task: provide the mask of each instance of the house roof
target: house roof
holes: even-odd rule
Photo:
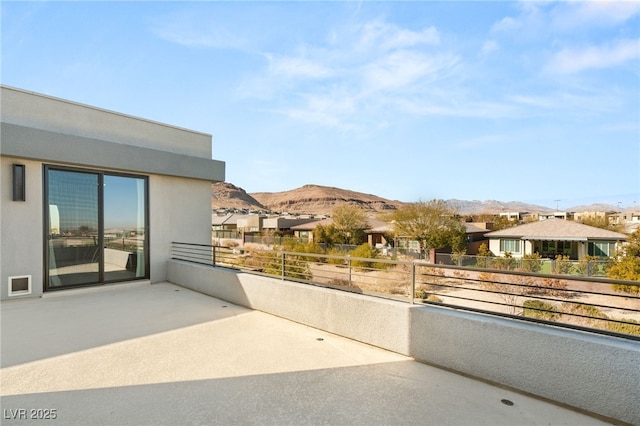
[[[468,223],[464,223],[466,233],[468,234],[475,233],[484,233],[489,232],[487,229],[481,228],[475,225],[470,224]]]
[[[212,225],[216,226],[225,225],[237,225],[238,220],[245,219],[251,216],[256,216],[254,215],[230,213],[222,216],[215,215],[217,214],[212,214]]]
[[[298,231],[311,231],[313,230],[319,225],[327,226],[333,223],[333,219],[327,218],[329,219],[316,220],[306,223],[290,227],[291,230]]]
[[[518,238],[528,240],[580,240],[584,241],[589,240],[626,240],[627,236],[624,234],[590,226],[577,222],[554,218],[533,222],[518,226],[488,233],[484,236],[491,238],[498,238],[505,237]]]
[[[368,233],[379,233],[390,232],[393,228],[392,224],[372,218],[368,218],[367,221],[369,228],[365,231]],[[328,226],[334,223],[332,218],[328,218],[326,219],[313,221],[308,223],[292,226],[290,229],[298,231],[310,231],[314,229],[319,225]]]

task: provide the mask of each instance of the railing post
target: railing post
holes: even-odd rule
[[[411,264],[411,270],[410,297],[410,303],[412,304],[416,303],[414,302],[415,296],[416,284],[415,279],[416,281],[416,269],[415,264],[413,261]]]
[[[348,272],[349,280],[348,278],[349,286],[351,286],[352,282],[352,267],[350,255],[348,253],[347,257],[348,265]]]
[[[215,267],[216,265],[216,245],[212,246],[212,266]]]
[[[281,279],[284,280],[285,278],[285,253],[283,252],[281,252]]]

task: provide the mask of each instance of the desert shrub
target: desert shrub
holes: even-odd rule
[[[353,250],[349,253],[352,257],[368,259],[375,259],[378,255],[378,250],[373,247],[368,243],[364,243]],[[374,267],[375,262],[371,261],[359,260],[352,260],[351,262],[352,266],[357,267],[366,268],[370,268]]]
[[[614,262],[612,261],[606,270],[607,277],[620,280],[636,281],[640,281],[640,257],[636,256],[636,257],[625,256]],[[638,295],[640,292],[640,283],[638,284],[613,284],[612,286],[615,291]]]
[[[415,293],[415,298],[426,300],[429,296],[430,294],[428,291],[428,287],[424,286],[419,287],[421,288],[416,288]]]
[[[573,266],[570,260],[569,256],[563,255],[557,255],[555,259],[554,266],[552,272],[556,274],[564,275],[569,274]]]
[[[544,278],[542,281],[542,286],[537,288],[537,294],[552,296],[556,297],[561,296],[567,296],[567,281],[563,279],[549,278]]]
[[[640,295],[640,285],[626,284],[612,284],[612,287],[615,291],[627,293],[631,294]]]
[[[525,272],[539,273],[541,271],[543,264],[540,254],[536,252],[532,254],[524,254],[522,262],[520,269]]]
[[[563,312],[573,314],[585,316],[602,319],[608,317],[601,311],[596,307],[591,305],[575,303],[564,303],[561,307]]]
[[[564,320],[569,323],[581,325],[596,328],[606,328],[608,321],[602,321],[607,320],[607,316],[595,306],[583,304],[578,304],[565,302],[561,306],[560,310],[567,318]]]
[[[557,308],[553,304],[547,303],[543,301],[537,300],[526,300],[523,304],[523,315],[526,317],[554,321],[560,317],[560,313]]]
[[[594,261],[598,261],[599,257],[587,255],[579,261],[577,265],[574,266],[574,270],[576,274],[583,276],[589,276],[596,275],[599,265]]]
[[[339,265],[343,265],[345,264],[344,253],[339,250],[338,248],[332,247],[327,252],[328,255],[335,256],[341,256],[338,258],[330,258],[326,259],[326,260],[328,264]]]
[[[623,320],[623,322],[609,322],[607,326],[608,330],[613,332],[629,334],[636,335],[640,335],[640,322],[633,320]]]
[[[282,259],[283,253],[275,250],[269,251],[264,250],[248,252],[247,256],[244,257],[242,263],[244,267],[250,268],[271,275],[278,276],[282,276]],[[300,259],[300,256],[294,255],[286,255],[285,260],[285,271],[284,276],[291,278],[309,280],[313,278],[307,261]]]
[[[285,269],[285,277],[301,279],[306,280],[311,280],[312,276],[310,269],[309,264],[306,260],[302,260],[297,256],[287,255]]]
[[[422,299],[422,300],[434,302],[442,303],[442,299],[435,295],[430,293],[430,289],[429,286],[424,286],[416,290],[415,298]]]
[[[492,255],[486,243],[482,243],[478,249],[478,253],[476,259],[476,267],[481,268],[488,268],[489,264],[489,259]]]
[[[517,259],[513,258],[511,252],[505,252],[504,257],[498,257],[492,258],[489,263],[489,267],[494,269],[503,270],[515,270],[517,263]]]
[[[593,305],[564,303],[561,307],[562,313],[573,315],[568,322],[573,323],[582,324],[590,327],[608,330],[614,332],[627,334],[640,335],[640,322],[633,320],[610,318],[599,309]]]
[[[496,279],[496,275],[492,273],[485,272],[481,272],[478,276],[478,280],[482,281],[482,284],[484,284],[488,282],[495,281]]]

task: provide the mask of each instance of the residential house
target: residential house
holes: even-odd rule
[[[560,219],[565,220],[574,220],[575,218],[575,212],[559,211],[555,211],[557,212],[543,213],[539,213],[538,215],[538,219],[541,220],[546,220],[552,218]]]
[[[488,247],[488,240],[485,236],[493,227],[493,223],[481,222],[464,222],[467,239],[466,238],[467,243],[466,254],[470,255],[474,255],[478,253],[478,250],[481,244],[486,243]]]
[[[614,232],[572,221],[555,218],[547,219],[497,231],[490,232],[485,235],[489,240],[489,250],[496,255],[503,256],[508,252],[514,257],[520,258],[527,254],[539,253],[543,258],[554,258],[558,255],[565,255],[574,260],[580,260],[586,256],[609,257],[613,256],[618,245],[628,238],[625,234]]]
[[[298,225],[302,225],[308,223],[316,221],[316,219],[309,217],[296,217],[282,216],[273,217],[265,218],[262,225],[264,231],[276,232],[280,233],[284,235],[293,235],[295,231],[294,232],[292,228]]]
[[[225,163],[212,159],[211,135],[176,127],[6,86],[0,86],[0,146],[1,179],[0,298],[39,297],[45,292],[133,280],[162,281],[166,279],[166,263],[171,257],[171,241],[186,241],[204,244],[211,244],[210,183],[225,180]]]

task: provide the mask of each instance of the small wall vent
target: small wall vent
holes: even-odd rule
[[[16,276],[8,277],[8,296],[16,296],[20,295],[31,294],[32,289],[31,284],[31,275],[25,275],[21,276]]]

